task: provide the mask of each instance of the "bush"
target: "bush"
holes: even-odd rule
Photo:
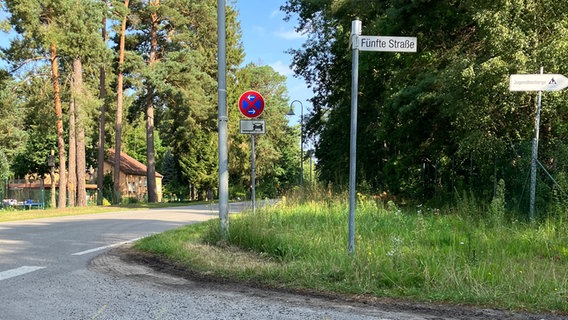
[[[243,186],[239,185],[233,185],[229,187],[229,197],[230,199],[243,200],[250,198],[250,196]]]
[[[126,197],[128,198],[123,198],[123,203],[128,204],[139,204],[140,202],[140,200],[138,198],[134,197]]]
[[[505,183],[503,179],[499,179],[497,187],[496,192],[490,204],[489,209],[490,218],[494,223],[498,224],[504,220],[505,214]]]
[[[103,197],[107,199],[114,199],[114,186],[113,177],[112,173],[108,172],[110,173],[105,174],[103,180]]]

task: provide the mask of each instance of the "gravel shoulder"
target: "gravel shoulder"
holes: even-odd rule
[[[283,301],[296,306],[302,306],[335,309],[346,309],[353,314],[393,319],[497,319],[526,320],[539,319],[547,320],[566,319],[566,315],[548,314],[534,314],[479,308],[472,306],[460,306],[441,304],[430,304],[364,296],[351,296],[301,290],[285,290],[277,288],[271,288],[254,283],[244,283],[223,279],[184,268],[165,260],[161,257],[136,250],[130,246],[126,245],[108,251],[91,260],[89,268],[104,273],[109,273],[115,276],[133,278],[137,281],[141,281],[157,287],[165,287],[183,290],[192,288],[196,286],[205,287],[215,290],[230,291],[253,296],[264,299]]]

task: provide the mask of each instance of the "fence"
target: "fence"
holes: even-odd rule
[[[2,207],[18,207],[28,209],[36,208],[41,209],[46,207],[50,207],[51,192],[52,192],[50,184],[46,184],[41,180],[12,179],[0,181],[0,203]],[[96,186],[87,185],[87,203],[90,205],[96,202]],[[55,192],[55,199],[58,199],[58,188],[52,191]]]

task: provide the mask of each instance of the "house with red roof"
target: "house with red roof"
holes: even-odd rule
[[[23,204],[26,200],[30,199],[34,202],[42,203],[42,207],[46,200],[44,190],[49,190],[51,187],[51,179],[49,175],[28,174],[22,179],[12,179],[7,184],[5,190],[0,190],[0,203],[8,202],[8,205],[13,205],[12,202],[19,204]],[[134,198],[142,200],[147,198],[147,166],[121,151],[120,162],[120,173],[119,181],[122,198]],[[92,197],[96,197],[97,184],[96,183],[96,170],[92,168],[86,169],[86,188],[90,202]],[[104,173],[113,175],[115,159],[115,149],[108,149],[104,166]],[[162,185],[163,175],[156,172],[155,176],[158,195],[158,201],[162,202]],[[54,173],[55,187],[59,189],[59,173]]]
[[[120,152],[120,167],[119,182],[122,198],[136,198],[141,200],[147,197],[147,166],[123,152]],[[108,149],[106,159],[104,165],[104,171],[105,175],[109,173],[113,175],[116,154],[114,149]],[[162,183],[163,177],[160,173],[156,172],[155,176],[158,195],[158,202],[162,202]]]

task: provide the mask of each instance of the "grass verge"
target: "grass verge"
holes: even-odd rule
[[[416,208],[404,212],[394,206],[385,207],[372,201],[359,203],[356,220],[356,250],[351,256],[347,251],[347,203],[328,200],[322,203],[311,202],[294,205],[283,204],[258,210],[256,214],[247,213],[231,217],[229,241],[219,246],[218,221],[214,220],[173,230],[146,238],[136,244],[137,249],[161,255],[196,272],[280,288],[406,299],[424,302],[447,302],[457,304],[469,304],[511,310],[568,313],[568,228],[563,221],[556,220],[534,225],[505,221],[480,215],[474,218],[461,212]]]
[[[91,206],[87,207],[78,207],[59,209],[60,208],[46,209],[21,210],[7,209],[0,210],[0,222],[27,220],[45,218],[68,216],[92,214],[121,211],[132,210],[134,209],[130,207],[124,207],[112,206],[104,207]]]
[[[126,204],[115,206],[98,206],[76,207],[70,207],[62,209],[58,208],[23,210],[10,208],[6,209],[0,209],[0,222],[27,220],[46,218],[69,216],[93,214],[112,212],[127,211],[131,210],[144,209],[162,208],[194,205],[203,204],[212,204],[212,202],[199,201],[201,202],[178,202],[156,203],[148,203]]]

